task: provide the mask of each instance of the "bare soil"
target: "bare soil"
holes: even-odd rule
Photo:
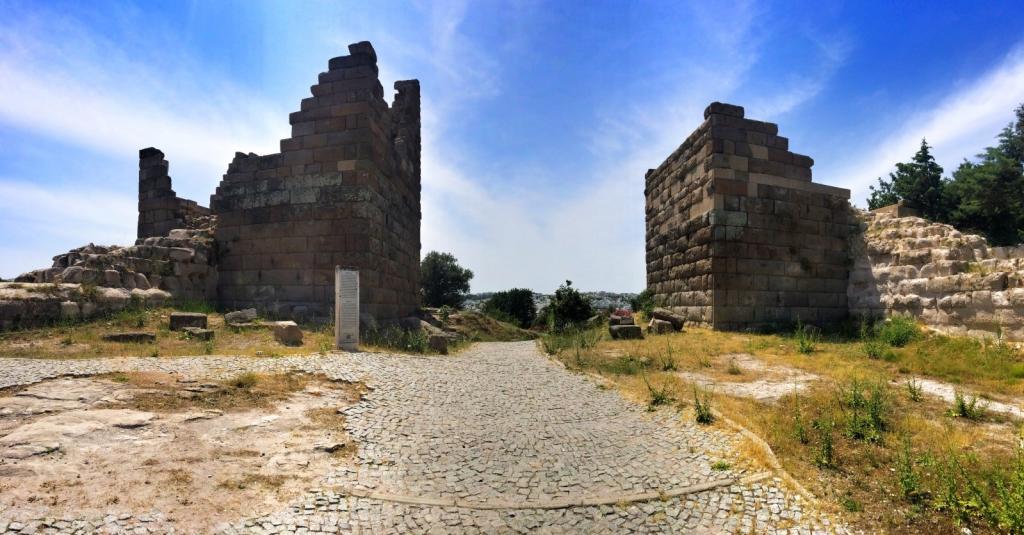
[[[330,381],[317,375],[245,375],[223,382],[192,381],[162,374],[116,374],[83,378],[61,378],[6,392],[0,399],[0,509],[6,517],[71,515],[84,517],[126,513],[141,514],[158,509],[183,532],[209,532],[218,524],[282,507],[305,490],[311,480],[349,462],[356,447],[344,429],[344,416],[338,412],[356,402],[363,391],[363,385]]]

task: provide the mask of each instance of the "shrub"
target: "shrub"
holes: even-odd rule
[[[954,403],[950,413],[952,416],[965,418],[971,420],[979,420],[983,418],[986,410],[985,403],[979,402],[979,398],[975,395],[972,395],[969,400],[961,391],[957,390],[954,395]]]
[[[919,335],[919,330],[917,325],[913,319],[909,316],[896,315],[877,326],[877,333],[879,338],[890,346],[897,347],[902,347],[914,339]]]
[[[578,326],[582,324],[593,315],[593,309],[590,300],[571,286],[572,282],[568,281],[557,289],[548,306],[549,324],[554,330],[558,331]]]
[[[694,387],[694,404],[696,421],[701,424],[707,425],[713,423],[715,419],[710,402],[710,395],[706,393],[702,396],[696,387]]]
[[[797,342],[797,351],[802,354],[809,354],[815,352],[815,344],[817,340],[817,330],[811,326],[805,326],[798,320],[795,333],[795,337]]]
[[[485,302],[482,308],[484,313],[497,319],[510,322],[522,328],[529,328],[537,317],[533,293],[530,289],[514,288],[509,290],[496,292]]]
[[[256,385],[259,381],[259,377],[253,372],[245,372],[236,376],[229,381],[229,384],[234,387],[240,389],[250,389]]]
[[[634,297],[630,299],[630,307],[635,312],[643,312],[646,316],[650,316],[655,306],[653,295],[653,292],[649,289],[645,289]]]
[[[864,352],[868,358],[875,360],[883,358],[887,351],[889,351],[885,343],[877,338],[870,338],[863,343]]]
[[[886,418],[888,410],[888,403],[885,388],[881,383],[874,383],[869,386],[858,380],[852,380],[849,386],[843,400],[847,410],[846,434],[850,439],[872,442],[879,442],[886,427]]]
[[[923,397],[923,390],[921,385],[913,377],[905,384],[908,391],[909,399],[914,402],[918,402],[922,401]]]
[[[441,253],[432,250],[421,261],[420,272],[421,295],[425,306],[435,307],[448,306],[455,308],[460,308],[470,290],[469,282],[474,276],[472,271],[459,266],[457,259],[451,253]]]

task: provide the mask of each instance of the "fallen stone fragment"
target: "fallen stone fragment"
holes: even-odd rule
[[[442,354],[448,354],[448,337],[443,334],[430,334],[428,340],[428,345],[432,351]]]
[[[613,339],[643,339],[643,333],[640,326],[629,324],[631,325],[612,325],[609,329]]]
[[[142,332],[121,332],[102,335],[101,339],[105,341],[125,343],[151,343],[155,342],[156,338],[155,334]]]
[[[285,345],[295,346],[302,345],[303,339],[302,331],[294,321],[277,321],[272,326],[275,339],[278,342]]]
[[[173,331],[181,331],[188,327],[206,329],[208,324],[208,319],[206,314],[199,313],[179,312],[171,312],[169,322],[169,328]]]
[[[668,309],[659,307],[654,309],[651,314],[651,317],[655,319],[668,322],[673,326],[675,330],[679,331],[683,329],[685,322],[685,317],[675,313]]]
[[[647,332],[651,334],[668,334],[676,331],[674,325],[668,321],[655,318],[650,321],[647,328]]]
[[[346,448],[348,444],[342,443],[322,443],[314,445],[314,449],[318,451],[323,451],[329,453],[333,453],[341,450]]]
[[[213,339],[215,334],[214,331],[208,329],[195,327],[186,327],[181,330],[186,333],[192,339],[204,341],[208,341]]]
[[[231,325],[251,323],[257,319],[257,312],[255,308],[246,309],[227,313],[224,317],[226,323]]]

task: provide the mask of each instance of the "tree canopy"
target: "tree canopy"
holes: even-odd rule
[[[455,308],[461,307],[470,289],[470,281],[474,275],[471,270],[461,267],[453,254],[431,251],[422,259],[420,269],[421,294],[424,305],[432,307],[448,306]]]

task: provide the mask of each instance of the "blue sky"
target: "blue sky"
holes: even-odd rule
[[[138,148],[155,145],[166,152],[177,194],[206,203],[235,151],[271,153],[289,132],[287,113],[295,111],[330,58],[345,53],[347,44],[365,39],[375,43],[385,89],[396,79],[419,78],[423,93],[423,250],[450,251],[477,273],[472,288],[478,292],[517,286],[550,291],[567,278],[583,289],[636,291],[644,287],[643,175],[658,164],[701,122],[703,108],[714,99],[744,105],[749,117],[777,122],[794,151],[814,157],[814,181],[851,188],[854,202],[863,207],[868,185],[913,154],[922,137],[928,137],[946,170],[990,144],[1024,98],[1024,19],[1013,2],[831,2],[573,2],[567,1],[375,2],[10,2],[0,3],[0,277],[50,265],[50,256],[87,243],[131,243],[134,238]]]

